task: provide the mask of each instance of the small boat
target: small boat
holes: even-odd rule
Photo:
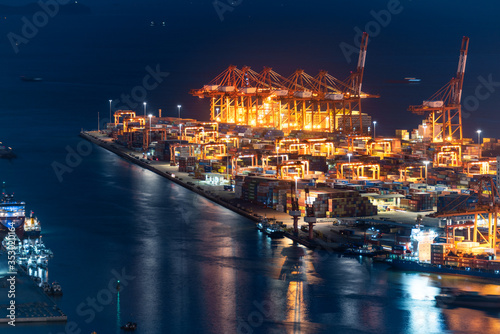
[[[343,252],[344,255],[353,255],[362,256],[373,257],[375,256],[384,254],[385,252],[380,246],[366,245],[365,245],[361,247],[350,247],[346,248]]]
[[[386,82],[390,83],[399,84],[417,84],[421,82],[421,79],[414,77],[406,77],[402,80],[387,80]]]
[[[16,157],[16,156],[11,147],[4,146],[0,141],[0,158],[6,158],[8,159]]]
[[[405,77],[404,80],[409,83],[417,83],[421,81],[422,80],[414,77]]]
[[[127,322],[126,324],[120,327],[122,330],[127,331],[133,331],[137,329],[137,324],[132,322]]]
[[[52,284],[51,291],[51,295],[58,296],[62,296],[63,294],[62,289],[59,283],[57,282],[53,282]]]
[[[43,282],[41,286],[42,290],[47,294],[51,294],[51,289],[50,285],[46,282]]]
[[[269,226],[265,229],[265,232],[268,236],[272,238],[276,238],[283,237],[285,233],[285,231],[281,226],[281,224],[277,223],[276,223]]]
[[[260,221],[256,223],[256,228],[261,231],[264,232],[265,232],[267,228],[276,223],[276,219],[274,218],[269,218],[265,217],[260,220]]]
[[[500,295],[482,295],[475,291],[451,290],[446,293],[443,293],[436,296],[435,299],[437,303],[442,305],[462,307],[496,309],[500,310]]]
[[[22,81],[29,82],[39,82],[44,80],[40,77],[30,77],[22,76],[20,77]]]

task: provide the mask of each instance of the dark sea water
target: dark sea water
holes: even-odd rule
[[[83,1],[94,13],[80,16],[56,15],[15,53],[6,36],[10,32],[21,33],[21,16],[9,16],[0,22],[0,140],[15,149],[18,159],[0,161],[0,180],[41,219],[45,244],[56,253],[50,264],[48,279],[60,281],[65,294],[58,302],[74,328],[58,325],[24,325],[0,328],[2,333],[119,333],[119,325],[131,320],[138,323],[140,333],[500,333],[500,313],[475,310],[438,308],[433,300],[441,285],[458,286],[490,293],[500,293],[498,284],[421,274],[392,272],[383,265],[302,248],[285,239],[272,241],[255,230],[252,222],[156,175],[130,164],[102,149],[90,145],[78,137],[79,130],[97,128],[99,111],[102,124],[109,115],[109,99],[118,100],[122,94],[131,94],[147,74],[146,66],[170,73],[157,88],[147,92],[148,111],[163,110],[163,115],[177,116],[176,104],[182,104],[182,116],[208,120],[208,102],[190,96],[187,91],[207,83],[230,64],[251,66],[257,70],[269,65],[287,77],[299,66],[314,76],[322,68],[343,79],[355,66],[354,60],[349,64],[338,46],[342,42],[354,44],[354,26],[362,27],[374,20],[370,12],[387,8],[388,1],[333,2],[329,1],[241,1],[220,20],[211,1],[172,2],[156,1]],[[465,1],[401,1],[404,10],[372,36],[368,51],[364,90],[382,95],[380,99],[367,102],[363,108],[377,119],[377,133],[391,135],[396,128],[413,128],[421,119],[405,110],[409,104],[418,104],[447,82],[456,72],[461,37],[467,34],[471,39],[463,96],[474,96],[480,78],[500,78],[498,65],[500,29],[494,18],[498,5],[469,7]],[[485,137],[497,137],[499,96],[494,85],[490,97],[481,101],[479,109],[470,112],[463,129],[470,137],[481,127]],[[422,78],[420,85],[399,85],[386,82],[409,76]],[[114,288],[117,272],[123,275],[119,297]],[[43,82],[22,82],[20,75],[44,78]],[[53,165],[65,165],[69,169],[58,178]],[[79,159],[67,154],[80,151]],[[3,1],[7,4],[18,4],[22,1]]]

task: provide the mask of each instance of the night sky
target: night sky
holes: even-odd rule
[[[7,38],[2,38],[3,54],[17,61],[33,57],[54,67],[55,72],[64,69],[62,76],[90,85],[106,85],[91,97],[78,102],[87,104],[86,110],[105,109],[108,98],[116,98],[142,79],[145,66],[158,64],[170,74],[168,79],[146,99],[153,110],[160,108],[173,116],[178,103],[183,104],[183,116],[208,120],[208,100],[200,100],[188,94],[189,89],[202,87],[230,65],[247,65],[260,72],[264,65],[287,77],[300,67],[314,77],[322,68],[340,79],[346,78],[356,65],[356,53],[346,57],[340,45],[356,47],[355,38],[358,30],[370,33],[363,90],[382,97],[364,102],[363,111],[372,115],[381,134],[393,135],[396,128],[413,129],[423,118],[406,111],[409,105],[419,104],[448,82],[456,73],[461,39],[465,35],[470,37],[469,54],[466,68],[463,98],[476,105],[464,106],[464,136],[474,137],[476,129],[482,129],[485,137],[498,137],[497,130],[500,120],[496,109],[500,99],[500,73],[498,64],[500,32],[497,15],[500,4],[479,5],[464,1],[306,1],[278,1],[244,0],[216,2],[219,12],[212,0],[178,1],[143,0],[139,1],[112,1],[80,0],[80,4],[90,7],[91,15],[57,15],[15,56]],[[387,82],[410,76],[422,79],[419,85],[400,85]],[[12,16],[8,31],[20,31],[22,23],[19,16]],[[15,0],[1,3],[19,5],[31,2]],[[64,55],[64,59],[55,65],[53,57]],[[479,87],[485,82],[492,82],[488,87]],[[36,74],[37,67],[26,67]]]

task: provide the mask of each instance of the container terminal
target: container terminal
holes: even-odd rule
[[[398,129],[393,137],[377,136],[375,120],[361,108],[363,99],[379,97],[361,90],[369,35],[365,33],[362,40],[357,67],[345,80],[339,80],[324,70],[314,77],[299,69],[287,78],[268,68],[256,73],[249,67],[230,66],[206,85],[190,92],[195,97],[208,100],[211,121],[205,122],[179,117],[170,117],[147,115],[130,110],[116,110],[106,129],[95,131],[82,131],[81,136],[131,161],[149,169],[255,220],[270,216],[286,223],[288,237],[310,246],[333,245],[347,238],[352,241],[359,233],[340,228],[332,224],[367,224],[372,232],[363,231],[361,241],[390,249],[391,256],[401,260],[475,271],[489,271],[498,275],[500,264],[497,260],[498,191],[496,184],[500,142],[493,138],[481,138],[479,129],[477,141],[462,136],[461,98],[469,40],[463,36],[459,54],[458,68],[453,78],[422,104],[409,106],[408,111],[423,116],[421,124],[411,131]],[[379,229],[390,229],[383,234]]]

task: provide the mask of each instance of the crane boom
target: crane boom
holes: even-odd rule
[[[421,105],[411,105],[408,110],[421,115],[427,114],[428,118],[427,123],[430,123],[431,133],[431,140],[433,143],[440,142],[456,142],[461,144],[463,139],[462,134],[461,99],[465,69],[467,57],[469,41],[468,37],[464,36],[462,40],[458,65],[456,76],[452,78],[449,82],[428,99],[424,101]]]
[[[350,83],[350,89],[353,91],[354,95],[360,95],[361,91],[365,64],[367,48],[368,40],[368,34],[364,31],[360,45],[360,49],[357,66],[356,72],[351,74],[349,79]]]
[[[462,40],[462,42],[459,61],[458,66],[456,80],[457,78],[457,90],[454,97],[454,102],[455,104],[459,104],[461,103],[461,99],[463,83],[465,69],[467,57],[469,41],[468,37],[464,36]]]

